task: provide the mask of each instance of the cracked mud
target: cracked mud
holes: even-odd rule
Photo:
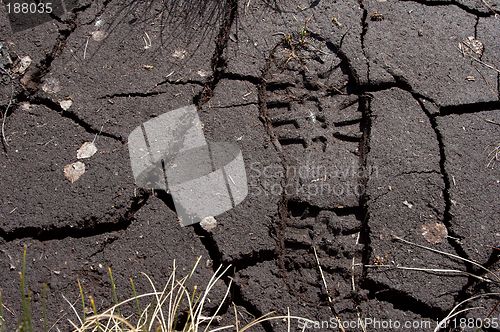
[[[28,30],[11,33],[3,6],[0,10],[0,41],[12,59],[29,54],[33,62],[24,74],[6,75],[8,67],[0,72],[0,103],[5,137],[0,158],[0,287],[6,308],[19,308],[18,284],[23,244],[28,246],[30,286],[34,303],[40,303],[43,284],[49,286],[50,322],[67,331],[67,322],[57,320],[71,310],[60,298],[78,299],[77,279],[105,308],[112,303],[106,269],[111,266],[118,286],[128,295],[130,277],[137,281],[137,289],[149,289],[139,278],[143,271],[159,282],[165,282],[173,259],[187,272],[199,255],[203,263],[193,281],[202,285],[220,265],[233,267],[218,285],[214,297],[221,297],[231,282],[230,296],[220,315],[232,316],[231,302],[255,318],[272,311],[294,314],[320,321],[336,317],[347,322],[363,317],[398,320],[440,320],[466,298],[500,290],[486,269],[500,274],[499,254],[500,116],[500,1],[439,0],[384,1],[369,0],[268,2],[227,0],[185,18],[185,22],[163,19],[161,1],[134,4],[127,11],[120,1],[82,1],[62,17]],[[169,193],[136,188],[130,166],[126,137],[136,126],[165,112],[195,103],[207,140],[237,142],[243,153],[249,189],[248,198],[235,208],[216,217],[218,226],[210,233],[199,225],[181,228]],[[76,161],[76,152],[82,144],[96,139],[97,155],[85,160],[86,172],[73,184],[64,178],[63,166]],[[459,317],[499,317],[498,298],[470,303],[483,308]],[[470,36],[483,44],[484,52],[472,56],[458,47]],[[432,243],[423,235],[428,225],[439,225],[446,235]],[[256,331],[282,331],[275,323],[263,323]],[[74,103],[67,110],[59,102],[69,99]],[[15,323],[18,317],[14,310],[6,320]],[[34,317],[41,314],[34,305]],[[445,256],[436,250],[460,257]]]

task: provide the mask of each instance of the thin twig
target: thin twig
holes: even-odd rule
[[[461,260],[479,267],[493,276],[499,281],[500,281],[500,277],[495,273],[482,265],[472,260],[461,257],[457,255],[446,252],[422,245],[406,240],[397,236],[394,236],[395,239],[402,242],[424,249],[437,253],[451,257],[456,259]]]
[[[83,57],[84,61],[86,59],[86,55],[89,41],[90,37],[87,37],[86,43],[84,48]]]
[[[393,265],[364,265],[364,267],[373,268],[387,268],[404,270],[417,271],[427,272],[442,273],[461,274],[478,279],[478,280],[489,283],[493,282],[491,279],[478,276],[468,272],[460,270],[452,269],[429,268],[409,267],[405,266]]]
[[[313,249],[316,260],[321,277],[325,288],[326,293],[328,297],[328,301],[332,304],[332,300],[329,294],[328,288],[322,269],[321,264],[320,264],[316,249],[313,245]]]
[[[495,14],[495,16],[499,15],[500,13],[500,11],[499,11],[495,9],[485,0],[481,0],[482,2],[491,12]]]
[[[468,56],[472,59],[486,67],[495,71],[500,74],[500,70],[491,65],[487,63],[486,63],[470,54],[469,54],[470,52],[466,54],[463,49],[460,49],[460,47],[457,47],[461,52],[464,56]],[[464,44],[461,44],[465,46],[470,50],[472,49],[468,46]]]
[[[351,273],[351,277],[352,289],[355,293],[356,290],[355,283],[355,265],[356,267],[355,257],[352,258]],[[358,232],[355,244],[357,246],[359,243],[360,236],[360,232]]]
[[[95,134],[95,136],[92,142],[92,143],[96,143],[95,142],[97,138],[102,132],[104,126],[104,122],[101,127],[99,132]]]
[[[317,253],[316,249],[313,245],[313,250],[320,274],[325,288],[325,291],[327,295],[329,303],[333,306],[333,302],[328,290],[328,288],[323,272]],[[345,328],[344,330],[342,323],[341,325],[341,320],[339,316],[334,312],[335,316],[336,314],[336,319],[339,324],[339,327],[342,332],[345,332]]]
[[[9,101],[3,114],[2,124],[1,127],[2,141],[5,146],[9,146],[5,134],[5,127],[6,119],[8,115],[8,111],[12,103],[14,96],[14,91],[15,93],[13,78],[6,70],[2,69],[2,70],[10,79],[11,91],[11,95]]]
[[[496,125],[500,126],[500,123],[494,121],[489,119],[485,119],[486,122]]]

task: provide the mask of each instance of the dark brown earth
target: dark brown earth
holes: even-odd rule
[[[68,330],[67,318],[76,319],[62,296],[73,302],[78,300],[77,279],[103,310],[112,303],[107,267],[112,267],[121,299],[131,296],[129,278],[136,280],[138,290],[149,290],[142,271],[161,284],[167,281],[174,258],[181,271],[188,272],[198,256],[204,256],[193,282],[204,286],[218,266],[233,266],[214,291],[212,310],[232,279],[230,297],[223,307],[226,321],[232,320],[232,302],[251,319],[271,311],[298,315],[324,322],[336,316],[347,323],[366,318],[397,321],[432,321],[432,328],[416,327],[415,331],[432,331],[436,321],[445,317],[453,307],[471,296],[500,291],[499,282],[472,261],[500,274],[499,186],[500,182],[500,117],[500,0],[399,1],[363,0],[298,0],[278,2],[225,0],[206,2],[207,8],[199,14],[193,9],[183,18],[175,10],[165,17],[160,0],[132,5],[119,1],[81,1],[62,17],[13,34],[4,7],[0,6],[0,43],[14,63],[0,66],[0,109],[5,120],[5,139],[0,157],[0,283],[8,332],[15,329],[20,307],[19,276],[23,246],[27,245],[29,286],[32,292],[35,331],[41,330],[42,285],[48,285],[48,325]],[[140,124],[163,113],[195,103],[208,141],[237,142],[243,153],[249,189],[248,197],[237,207],[216,217],[219,225],[210,234],[198,225],[181,228],[169,193],[135,187],[127,148],[127,135]],[[85,142],[92,141],[97,133],[97,155],[85,160],[86,173],[73,184],[63,176],[63,166],[76,161],[76,150]],[[466,304],[484,307],[459,317],[480,319],[500,317],[499,297],[490,297]],[[463,52],[458,48],[469,36],[480,41],[485,49],[480,54]],[[34,62],[23,75],[13,72],[17,58],[28,54]],[[435,241],[424,235],[425,228],[437,225],[447,232]],[[265,323],[255,331],[284,331],[283,325]],[[43,91],[44,83],[57,80],[59,91]],[[466,273],[406,270],[410,268],[460,270]],[[462,260],[431,251],[405,241],[460,256]],[[91,34],[101,29],[108,37],[97,42]],[[58,102],[71,97],[73,105],[65,111]],[[152,39],[152,48],[144,49],[145,31]],[[399,329],[368,326],[369,331]],[[317,260],[325,273],[323,282]],[[13,87],[12,104],[6,113]]]

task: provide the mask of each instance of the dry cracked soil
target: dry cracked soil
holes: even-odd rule
[[[499,202],[500,162],[500,0],[315,0],[265,1],[261,0],[151,1],[66,1],[66,12],[41,24],[13,32],[5,6],[0,6],[0,109],[2,113],[2,149],[0,156],[0,285],[7,331],[14,331],[20,316],[19,276],[24,245],[27,249],[27,276],[31,297],[35,331],[41,331],[44,324],[65,332],[74,314],[62,296],[73,302],[79,299],[78,280],[87,294],[92,294],[100,311],[113,303],[107,269],[111,266],[120,298],[131,296],[129,278],[136,281],[138,292],[150,289],[140,272],[145,272],[160,285],[167,281],[174,258],[181,272],[188,272],[198,256],[204,257],[193,281],[202,287],[219,266],[232,266],[216,287],[214,300],[231,284],[229,295],[218,314],[231,320],[234,304],[247,320],[273,311],[283,314],[289,311],[317,322],[355,322],[366,318],[383,322],[433,322],[410,327],[349,325],[344,331],[431,331],[460,301],[479,296],[458,308],[479,307],[462,313],[444,331],[478,331],[459,322],[500,321],[499,297],[487,294],[499,292],[500,254]],[[207,140],[233,142],[241,148],[246,170],[249,196],[235,208],[217,216],[217,227],[209,232],[198,224],[181,228],[169,192],[136,187],[131,168],[127,137],[133,129],[165,112],[195,103]],[[64,166],[74,162],[82,143],[95,141],[98,151],[85,162],[85,173],[72,183],[64,177]],[[255,331],[286,331],[280,321],[256,325]],[[305,330],[332,331],[338,327],[309,325]],[[20,69],[22,57],[31,57],[31,66]],[[498,331],[498,325],[484,326],[481,331]]]

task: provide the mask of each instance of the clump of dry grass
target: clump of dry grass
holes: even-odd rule
[[[133,282],[132,287],[134,296],[119,303],[114,295],[115,304],[108,309],[98,313],[92,304],[93,315],[87,317],[80,315],[74,305],[67,301],[75,313],[77,321],[69,321],[76,332],[94,331],[99,332],[109,332],[113,331],[120,332],[168,332],[181,331],[185,332],[210,331],[231,331],[244,332],[255,326],[264,322],[274,320],[286,325],[286,331],[290,331],[292,321],[309,321],[308,319],[287,314],[283,316],[275,315],[271,312],[240,327],[237,309],[234,305],[234,323],[229,325],[212,327],[219,323],[221,309],[228,296],[231,285],[231,280],[223,297],[212,315],[206,317],[205,310],[205,305],[208,301],[209,295],[217,283],[226,273],[230,267],[219,267],[201,291],[198,286],[190,287],[188,285],[190,280],[197,268],[201,257],[196,262],[192,270],[187,275],[179,277],[177,273],[177,268],[174,261],[171,274],[163,288],[159,289],[148,275],[143,274],[150,284],[152,292],[137,295]],[[135,306],[136,314],[122,315],[131,306]],[[187,312],[187,317],[180,322],[179,317],[182,312]],[[144,308],[140,308],[139,301],[148,303]],[[116,289],[113,278],[110,277],[113,289]],[[81,291],[84,304],[85,300]]]

